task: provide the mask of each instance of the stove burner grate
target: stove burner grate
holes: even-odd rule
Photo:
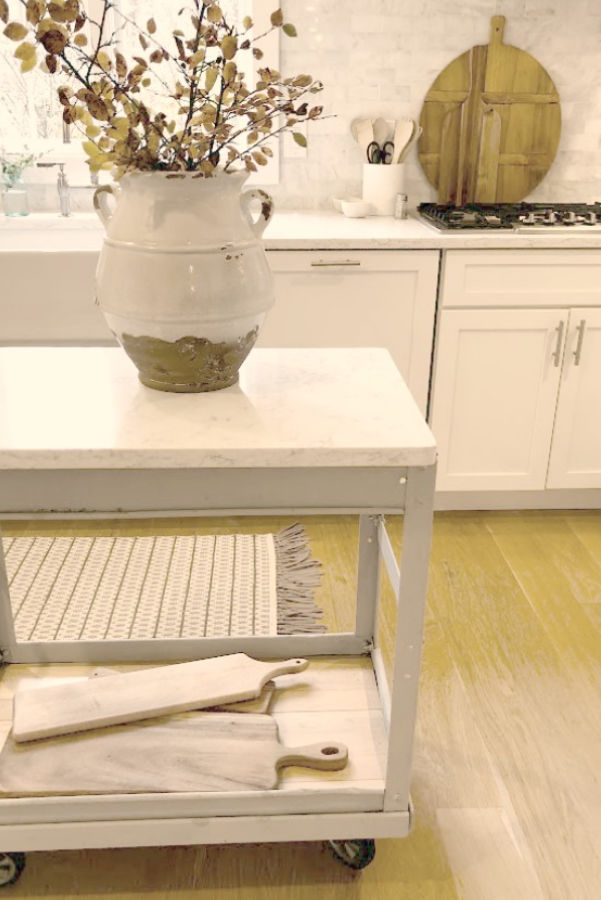
[[[540,226],[549,227],[594,226],[601,225],[601,203],[597,202],[591,204],[571,203],[523,203],[479,204],[473,203],[460,207],[430,203],[419,204],[418,211],[422,217],[441,230],[459,230],[514,229],[518,227]]]

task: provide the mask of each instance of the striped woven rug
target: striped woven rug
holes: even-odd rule
[[[16,635],[19,641],[48,641],[150,639],[287,634],[323,631],[313,594],[321,578],[321,564],[312,558],[304,528],[298,523],[276,534],[107,537],[3,537],[3,543]]]

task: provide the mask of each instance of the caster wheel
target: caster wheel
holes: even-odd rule
[[[26,859],[25,854],[20,852],[4,853],[0,852],[0,888],[15,884],[19,879],[25,866]]]
[[[376,851],[374,839],[351,839],[353,840],[336,841],[330,840],[328,843],[330,849],[336,859],[346,866],[356,870],[364,869],[373,861]]]

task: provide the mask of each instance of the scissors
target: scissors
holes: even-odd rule
[[[383,145],[379,145],[375,140],[369,143],[367,150],[367,159],[370,164],[391,164],[394,151],[394,144],[390,141],[386,141]]]

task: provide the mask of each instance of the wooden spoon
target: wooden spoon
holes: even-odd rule
[[[374,133],[371,120],[366,119],[364,120],[360,120],[356,128],[357,134],[357,141],[361,149],[365,161],[367,158],[367,149],[369,145],[374,139]]]
[[[373,138],[381,148],[387,140],[390,132],[390,127],[388,122],[382,118],[377,118],[373,123]]]
[[[394,163],[400,163],[402,154],[412,137],[415,123],[410,119],[405,118],[396,121],[393,140],[394,146],[393,159]]]
[[[418,140],[421,135],[423,130],[421,126],[414,122],[415,126],[412,136],[402,151],[398,160],[398,162],[404,162],[408,154],[412,147]]]

